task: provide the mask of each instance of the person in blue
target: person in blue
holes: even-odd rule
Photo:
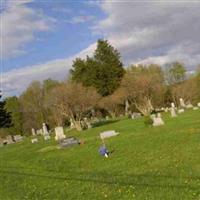
[[[104,143],[99,149],[99,151],[100,155],[105,156],[107,158],[108,158],[109,152],[106,147]]]

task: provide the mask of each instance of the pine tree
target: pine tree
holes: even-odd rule
[[[0,128],[7,128],[11,126],[11,121],[12,123],[10,113],[7,112],[5,108],[5,101],[1,101],[0,99]],[[1,95],[0,98],[1,100]]]
[[[77,59],[73,62],[72,71],[71,69],[72,80],[79,82],[86,86],[92,86],[96,88],[99,94],[103,95],[101,96],[106,96],[111,94],[118,88],[124,73],[123,65],[120,59],[120,53],[113,47],[109,44],[107,40],[98,40],[97,44],[97,48],[94,53],[94,57],[89,57],[85,60],[79,58]]]

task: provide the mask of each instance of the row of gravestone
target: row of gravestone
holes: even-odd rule
[[[179,114],[185,112],[185,109],[183,108],[191,109],[189,108],[193,108],[193,110],[198,110],[200,107],[200,103],[196,104],[198,105],[194,107],[192,104],[187,104],[186,106],[182,98],[180,98],[180,104],[182,108],[180,109],[178,109],[176,108],[174,103],[171,103],[171,108],[167,108],[163,109],[166,111],[164,112],[168,112],[170,109],[171,117],[177,117],[177,111]],[[164,122],[161,116],[161,113],[156,114],[158,115],[153,114],[152,116],[151,114],[151,118],[153,121],[153,126],[160,126],[164,125]]]
[[[7,137],[3,139],[0,139],[0,146],[6,145],[9,144],[17,143],[23,141],[23,136],[19,135],[13,135],[15,136],[7,135],[9,136],[5,136]]]
[[[43,128],[39,130],[35,131],[36,130],[32,128],[32,134],[34,138],[31,139],[32,144],[33,143],[37,143],[38,141],[38,139],[34,136],[38,135],[42,135],[44,138],[44,140],[49,140],[51,138],[50,133],[47,128],[46,124],[44,122],[43,124]],[[63,139],[67,137],[65,136],[63,127],[56,127],[55,130],[55,140],[58,141]]]

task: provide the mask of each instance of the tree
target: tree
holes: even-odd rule
[[[150,65],[148,66],[141,65],[137,66],[131,66],[131,67],[127,69],[126,74],[125,74],[120,87],[119,90],[122,90],[124,93],[124,101],[129,100],[127,101],[144,115],[146,116],[150,114],[153,110],[155,106],[159,106],[163,104],[164,100],[165,87],[164,84],[164,78],[163,73],[160,66],[156,65]]]
[[[120,56],[119,52],[110,45],[107,40],[98,40],[97,44],[97,48],[94,53],[94,57],[87,57],[86,60],[85,60],[78,58],[73,62],[71,73],[72,77],[72,80],[81,83],[85,86],[91,86],[95,87],[100,95],[105,96],[112,94],[119,86],[124,73],[123,65],[121,61],[120,60]]]
[[[6,102],[5,101],[1,101],[0,99],[0,128],[7,128],[11,126],[12,125],[11,116],[9,112],[8,113],[5,107]],[[1,95],[0,98],[1,100]]]
[[[40,128],[42,124],[42,123],[46,122],[46,111],[44,105],[44,92],[42,86],[43,85],[39,82],[35,81],[36,82],[32,82],[23,94],[19,97],[21,108],[22,108],[23,122],[23,127],[26,132],[30,132],[31,128]]]
[[[186,78],[186,70],[184,65],[183,64],[178,62],[175,62],[169,65],[168,66],[166,73],[166,80],[169,85],[177,84],[183,82]]]
[[[82,130],[83,126],[82,122],[85,116],[86,112],[93,109],[98,102],[99,98],[99,96],[94,88],[89,87],[85,87],[81,84],[77,83],[70,82],[61,84],[52,90],[49,100],[49,104],[48,104],[52,109],[56,109],[58,114],[59,115],[63,116],[71,121],[75,126],[77,130]]]
[[[183,82],[179,84],[174,86],[172,89],[173,101],[177,103],[178,105],[180,97],[181,98],[183,98],[185,102],[192,103],[197,103],[199,99],[198,96],[198,92],[199,88],[197,83],[197,79],[196,77],[192,77]]]
[[[23,130],[22,119],[22,115],[19,101],[17,97],[15,96],[7,98],[6,98],[5,102],[6,102],[5,106],[7,111],[9,112],[12,118],[12,123],[14,125],[10,128],[10,132],[14,134],[22,134]]]

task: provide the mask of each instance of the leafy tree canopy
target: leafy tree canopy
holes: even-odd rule
[[[123,65],[121,61],[120,60],[120,55],[118,51],[113,47],[109,44],[107,40],[98,40],[97,44],[97,48],[94,53],[94,57],[88,57],[84,60],[85,59],[76,58],[78,59],[74,60],[71,72],[72,78],[73,81],[80,82],[84,85],[87,86],[92,86],[96,88],[99,94],[103,95],[101,96],[106,96],[112,94],[119,86],[124,73]]]

